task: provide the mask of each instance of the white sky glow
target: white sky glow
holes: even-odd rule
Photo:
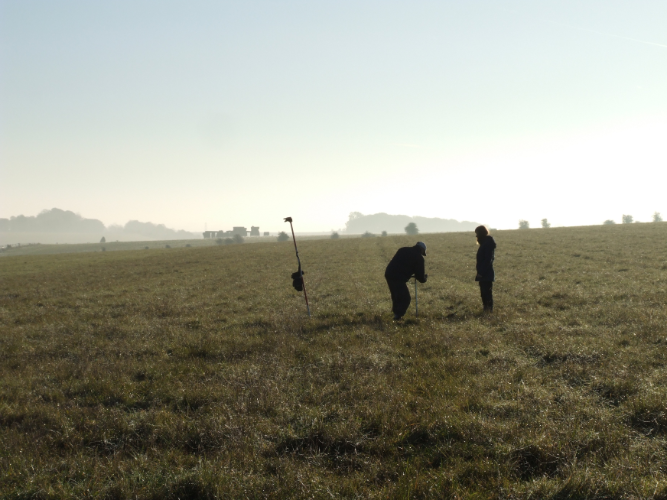
[[[667,217],[667,203],[660,190],[667,180],[667,3],[660,1],[557,0],[492,2],[424,1],[248,2],[123,0],[115,2],[0,0],[0,217],[35,214],[56,206],[111,224],[136,219],[194,231],[256,225],[263,231],[283,230],[282,216],[293,216],[297,231],[325,231],[343,228],[349,212],[406,214],[483,222],[497,228],[515,228],[523,218],[536,228],[545,216],[555,226],[596,224],[628,214],[647,222],[656,210]]]

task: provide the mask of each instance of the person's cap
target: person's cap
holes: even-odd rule
[[[425,243],[421,242],[417,242],[415,246],[421,248],[423,255],[426,255],[426,247]]]

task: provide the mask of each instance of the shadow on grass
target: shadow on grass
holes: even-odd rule
[[[483,318],[498,322],[499,319],[480,314],[474,314],[468,311],[459,311],[444,315],[439,313],[433,314],[422,314],[418,317],[408,317],[398,321],[394,321],[390,314],[368,313],[343,314],[335,313],[322,313],[309,318],[282,322],[278,321],[255,320],[242,323],[242,327],[258,334],[282,333],[315,334],[340,329],[352,329],[362,327],[367,327],[377,331],[384,332],[393,327],[408,327],[419,325],[424,321],[450,323],[461,323],[477,318]]]
[[[166,486],[148,498],[152,500],[200,500],[219,499],[217,488],[193,474],[192,476],[179,479]]]
[[[627,420],[628,425],[641,433],[651,437],[667,435],[667,404],[656,397],[654,400],[635,402]]]
[[[600,398],[605,403],[615,407],[619,405],[630,397],[638,392],[638,388],[634,382],[629,380],[611,380],[599,384],[593,387],[593,390]]]
[[[326,467],[334,472],[346,474],[365,469],[363,457],[372,454],[372,448],[367,449],[365,445],[368,440],[368,436],[362,436],[357,440],[339,437],[334,437],[322,430],[318,430],[301,437],[288,437],[280,440],[267,456],[289,456],[295,458],[307,460],[322,460]]]
[[[533,444],[513,451],[508,458],[512,466],[515,475],[524,481],[528,481],[541,476],[553,477],[557,476],[562,467],[567,463],[566,457],[562,455],[542,448]]]

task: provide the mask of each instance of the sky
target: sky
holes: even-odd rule
[[[325,231],[343,229],[350,212],[403,214],[476,221],[500,229],[517,227],[521,218],[536,228],[545,217],[555,226],[596,224],[628,214],[647,222],[657,210],[667,219],[667,146],[667,3],[663,0],[549,0],[327,1],[115,0],[111,2],[32,0],[0,0],[0,216],[33,215],[54,206],[111,224],[136,219],[192,231],[259,225],[262,231],[285,230],[282,217],[293,216],[296,231]]]

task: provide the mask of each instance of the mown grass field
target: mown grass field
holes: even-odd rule
[[[104,243],[43,244],[35,243],[13,245],[9,248],[0,245],[0,257],[17,256],[52,255],[58,254],[83,253],[110,251],[151,250],[169,248],[197,248],[221,245],[226,245],[225,238],[215,238],[205,239],[142,241],[108,241]],[[258,237],[250,236],[244,238],[244,243],[264,243],[277,241],[277,233],[272,236],[262,236]],[[300,241],[329,238],[329,235],[310,235],[300,236]],[[343,238],[358,238],[359,235],[344,235],[338,237]]]
[[[104,243],[46,244],[33,244],[13,245],[9,248],[0,248],[0,258],[11,256],[45,255],[75,253],[84,253],[108,251],[149,250],[172,248],[198,248],[219,245],[218,238],[210,239],[198,239],[150,241],[108,241]],[[248,237],[244,239],[244,243],[269,242],[277,241],[277,236],[271,237]]]
[[[472,234],[426,235],[428,284],[419,286],[420,318],[411,309],[403,323],[393,323],[383,270],[397,248],[416,241],[405,237],[303,241],[300,248],[313,315],[307,319],[302,296],[292,289],[289,274],[297,269],[292,242],[54,255],[0,258],[0,498],[8,498],[518,498],[667,498],[667,223],[497,232],[495,314],[484,317],[474,276],[476,244]]]

